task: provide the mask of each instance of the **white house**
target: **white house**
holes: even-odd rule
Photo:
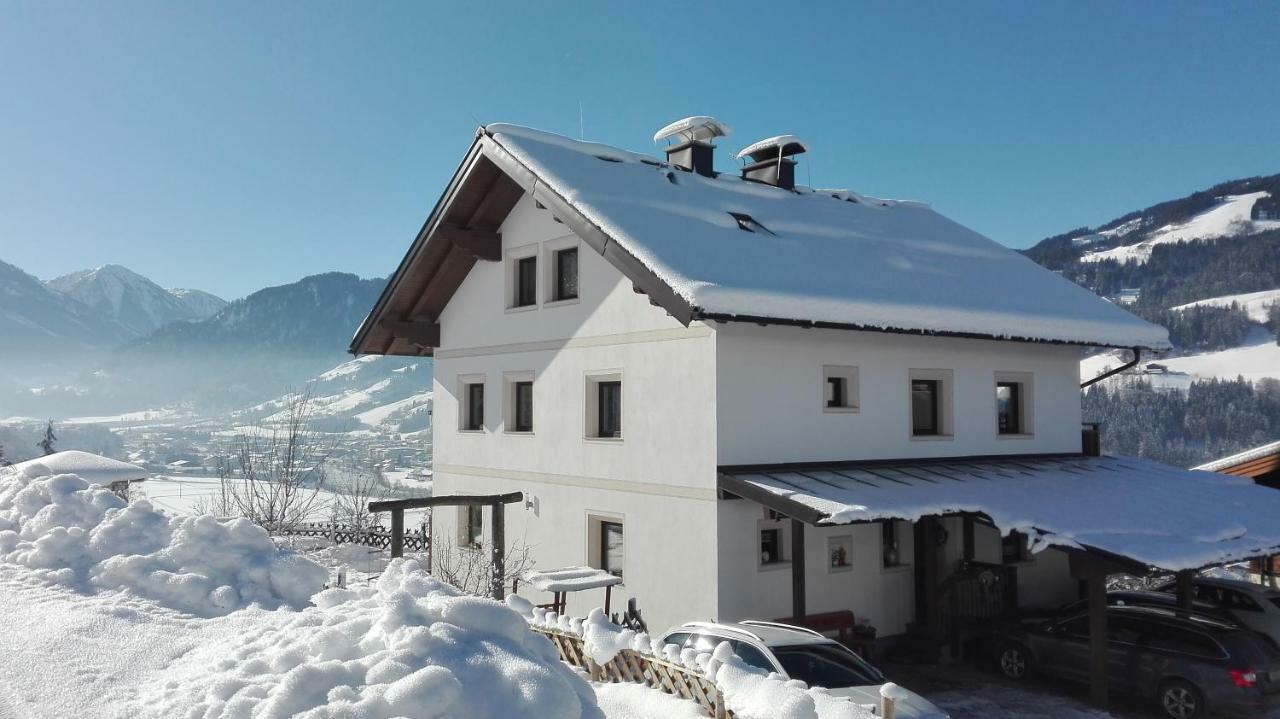
[[[653,629],[692,619],[783,618],[850,610],[886,638],[925,628],[933,639],[984,613],[1072,600],[1088,567],[1187,569],[1259,554],[1280,544],[1275,499],[1225,518],[1204,512],[1201,500],[1252,493],[1240,483],[1136,460],[1088,456],[1083,450],[1078,369],[1082,346],[1165,350],[1167,333],[921,204],[794,186],[794,167],[805,143],[787,135],[748,146],[742,170],[714,171],[712,140],[726,129],[709,118],[689,118],[659,133],[674,142],[661,159],[502,123],[483,127],[351,347],[356,354],[432,355],[435,363],[434,472],[436,495],[523,492],[527,502],[505,508],[506,537],[529,546],[540,568],[590,565],[620,574]],[[436,534],[463,545],[484,542],[492,516],[464,509],[436,513]],[[569,599],[568,612],[582,615],[601,597],[587,594]]]

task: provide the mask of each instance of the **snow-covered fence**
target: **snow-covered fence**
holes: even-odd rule
[[[385,550],[391,546],[392,532],[384,525],[374,525],[365,529],[356,529],[343,524],[314,522],[300,524],[291,528],[280,530],[279,534],[310,537],[319,537],[330,540],[336,544],[353,543]],[[430,549],[431,539],[425,528],[403,531],[404,548],[413,551],[426,552]]]
[[[563,662],[582,669],[595,681],[618,683],[623,682],[638,683],[697,703],[714,719],[731,719],[734,715],[725,706],[724,698],[713,682],[706,679],[702,673],[654,656],[628,649],[620,650],[609,660],[601,664],[594,661],[585,651],[583,638],[570,632],[543,626],[534,626],[533,630],[549,638],[556,647]]]
[[[669,644],[610,622],[601,609],[592,610],[586,619],[570,618],[535,606],[528,600],[513,594],[506,599],[508,605],[524,617],[533,631],[551,640],[562,661],[586,672],[594,681],[635,683],[695,702],[715,719],[875,719],[894,716],[895,704],[903,698],[903,692],[891,683],[882,687],[880,705],[862,705],[818,687],[810,687],[747,664],[735,655],[728,642],[723,642],[711,653]]]

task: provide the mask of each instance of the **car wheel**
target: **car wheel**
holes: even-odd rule
[[[1198,719],[1206,714],[1203,696],[1195,686],[1185,681],[1179,680],[1172,680],[1162,684],[1159,691],[1159,703],[1164,715],[1172,719]]]
[[[1033,660],[1028,650],[1021,645],[1012,643],[1004,646],[999,655],[998,664],[1001,673],[1007,678],[1020,681],[1028,677],[1031,673],[1033,666]]]

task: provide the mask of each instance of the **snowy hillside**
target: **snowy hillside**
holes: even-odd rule
[[[1141,221],[1131,221],[1114,229],[1076,239],[1077,244],[1092,237],[1123,238],[1123,245],[1109,249],[1085,252],[1079,259],[1084,262],[1110,261],[1144,263],[1150,258],[1153,247],[1165,244],[1182,243],[1216,238],[1239,237],[1280,228],[1280,220],[1253,219],[1255,202],[1272,196],[1266,190],[1239,195],[1221,197],[1217,205],[1196,215],[1185,222],[1173,223],[1149,230],[1143,230]]]
[[[1270,306],[1280,304],[1280,289],[1274,289],[1255,292],[1234,294],[1206,299],[1174,306],[1172,310],[1179,311],[1204,306],[1229,307],[1234,304],[1240,307],[1254,323],[1267,323]]]
[[[97,268],[70,273],[46,282],[48,287],[76,300],[124,326],[135,336],[142,336],[174,321],[203,319],[225,306],[226,302],[208,293],[183,290],[181,295],[170,292],[149,279],[119,265],[108,264]]]

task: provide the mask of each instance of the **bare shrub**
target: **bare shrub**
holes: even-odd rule
[[[430,566],[432,575],[466,593],[478,596],[491,596],[493,579],[492,544],[486,543],[479,546],[460,546],[447,536],[442,542],[433,541]],[[521,541],[515,541],[508,546],[505,553],[502,586],[508,589],[514,580],[520,577],[534,566],[529,547]]]
[[[346,481],[343,487],[336,488],[330,508],[331,522],[357,532],[365,532],[377,523],[377,518],[367,510],[370,502],[383,500],[389,496],[390,489],[380,470],[374,467],[354,465],[345,469]]]

